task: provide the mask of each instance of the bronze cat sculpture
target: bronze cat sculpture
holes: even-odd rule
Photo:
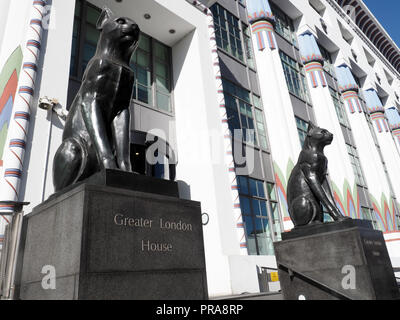
[[[306,139],[297,164],[293,170],[289,179],[287,192],[289,213],[293,223],[297,227],[315,224],[320,224],[324,222],[323,205],[335,222],[349,218],[343,216],[335,204],[329,184],[327,180],[327,169],[328,161],[324,153],[324,148],[332,143],[333,139],[333,134],[326,130],[315,126],[310,123]]]
[[[129,18],[121,17],[115,18],[113,13],[105,7],[97,23],[97,29],[101,31],[95,55],[89,62],[84,74],[81,87],[71,106],[66,122],[63,134],[63,141],[54,158],[53,175],[53,180],[56,192],[85,179],[97,172],[106,169],[116,169],[131,172],[132,168],[130,157],[130,104],[134,83],[134,73],[129,64],[131,57],[138,45],[140,30],[137,24]]]

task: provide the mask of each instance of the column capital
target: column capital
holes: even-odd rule
[[[253,24],[257,22],[262,20],[270,22],[275,22],[275,18],[273,14],[268,0],[247,0],[247,4],[248,18],[250,24]]]
[[[311,29],[308,29],[301,33],[298,38],[299,40],[299,46],[301,57],[301,59],[304,65],[311,62],[320,62],[322,66],[324,62],[324,58],[323,58],[318,45],[316,39],[315,35],[309,30]]]

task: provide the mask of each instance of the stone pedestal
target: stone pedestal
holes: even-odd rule
[[[384,299],[399,299],[400,295],[382,232],[374,230],[370,221],[352,220],[347,220],[342,222],[334,222],[321,225],[298,228],[282,235],[283,241],[274,244],[282,291],[285,299],[290,300],[306,299],[310,300],[341,299],[373,300]]]
[[[23,231],[22,250],[19,268],[20,280],[17,289],[20,299],[52,299],[75,300],[100,299],[104,300],[119,299],[145,300],[184,299],[197,300],[208,299],[200,203],[182,200],[177,197],[177,183],[113,171],[108,171],[99,174],[86,182],[55,195],[46,202],[35,208],[31,214],[26,217]],[[52,283],[49,277],[51,270],[55,271],[55,289],[48,288]]]

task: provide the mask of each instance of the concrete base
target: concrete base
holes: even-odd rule
[[[281,285],[285,300],[308,299],[306,300],[341,299],[373,300],[382,299],[400,299],[399,289],[396,283],[393,270],[383,236],[382,232],[374,230],[370,222],[358,220],[346,220],[348,221],[328,223],[323,225],[311,226],[296,229],[283,235],[283,241],[274,244]]]
[[[22,258],[20,266],[20,279],[17,290],[20,299],[39,300],[55,299],[70,300],[85,300],[90,299],[117,300],[162,300],[181,299],[197,300],[208,299],[205,263],[200,203],[163,195],[146,193],[107,186],[107,179],[103,180],[103,185],[93,185],[88,182],[56,195],[35,209],[25,220]],[[49,277],[51,270],[55,270],[55,288],[51,288],[52,281]],[[152,178],[146,178],[145,184],[150,185]],[[168,188],[168,183],[162,181],[163,186]]]

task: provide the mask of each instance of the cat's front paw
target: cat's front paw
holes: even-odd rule
[[[351,219],[351,218],[346,216],[340,215],[337,217],[337,221],[343,221]]]
[[[124,161],[119,163],[119,169],[126,172],[132,172],[133,170],[132,171],[132,166],[130,162]]]
[[[113,159],[104,159],[103,161],[103,165],[104,169],[107,169],[114,170],[118,169],[118,167],[115,160]]]

